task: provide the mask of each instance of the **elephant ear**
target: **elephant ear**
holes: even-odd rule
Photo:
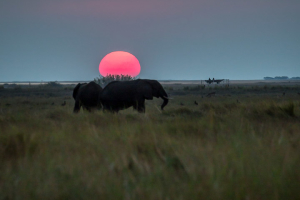
[[[79,82],[73,90],[73,97],[76,101],[76,97],[79,89],[81,85]]]
[[[154,80],[145,80],[146,83],[150,86],[151,86],[152,90],[152,96],[154,96],[158,98],[159,97],[159,93],[162,88],[162,87],[158,81]]]
[[[148,100],[152,100],[153,99],[152,88],[150,84],[143,82],[145,83],[140,84],[138,88],[137,89],[138,94],[142,94],[144,98]]]

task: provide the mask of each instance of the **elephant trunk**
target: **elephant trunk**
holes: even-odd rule
[[[163,108],[167,105],[169,100],[168,97],[167,93],[162,89],[160,93],[160,97],[164,100],[163,104],[161,106],[161,110],[163,110]]]

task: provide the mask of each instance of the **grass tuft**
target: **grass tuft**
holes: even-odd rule
[[[11,133],[8,135],[1,135],[0,138],[0,159],[9,160],[22,158],[26,156],[31,157],[36,151],[38,147],[38,143],[34,140],[33,135],[24,133],[25,132],[17,132],[15,133]]]

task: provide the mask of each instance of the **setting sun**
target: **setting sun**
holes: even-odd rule
[[[137,76],[140,72],[141,69],[140,64],[137,58],[133,55],[127,52],[121,51],[116,51],[108,54],[102,59],[99,65],[99,71],[102,76],[107,76],[108,74],[115,75],[129,75],[133,77]]]

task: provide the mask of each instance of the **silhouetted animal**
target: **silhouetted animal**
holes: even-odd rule
[[[61,106],[65,106],[66,105],[66,101],[64,101],[62,105],[61,103]]]
[[[120,110],[128,108],[132,106],[136,111],[143,113],[145,112],[145,100],[152,100],[154,96],[157,98],[161,97],[164,101],[161,107],[162,110],[167,105],[169,100],[168,96],[166,92],[158,81],[154,80],[144,79],[137,79],[139,80],[127,81],[114,81],[108,84],[99,95],[99,100],[102,105],[104,110],[108,110],[112,112],[117,112]]]
[[[197,101],[194,101],[194,104],[197,105],[198,105]]]
[[[89,83],[82,83],[84,84],[78,83],[76,86],[73,91],[73,97],[75,101],[74,110],[75,113],[78,113],[80,110],[81,106],[85,109],[89,111],[96,108],[100,109],[101,108],[101,104],[98,103],[98,97],[101,91],[102,91],[102,87],[94,82],[93,81]]]

